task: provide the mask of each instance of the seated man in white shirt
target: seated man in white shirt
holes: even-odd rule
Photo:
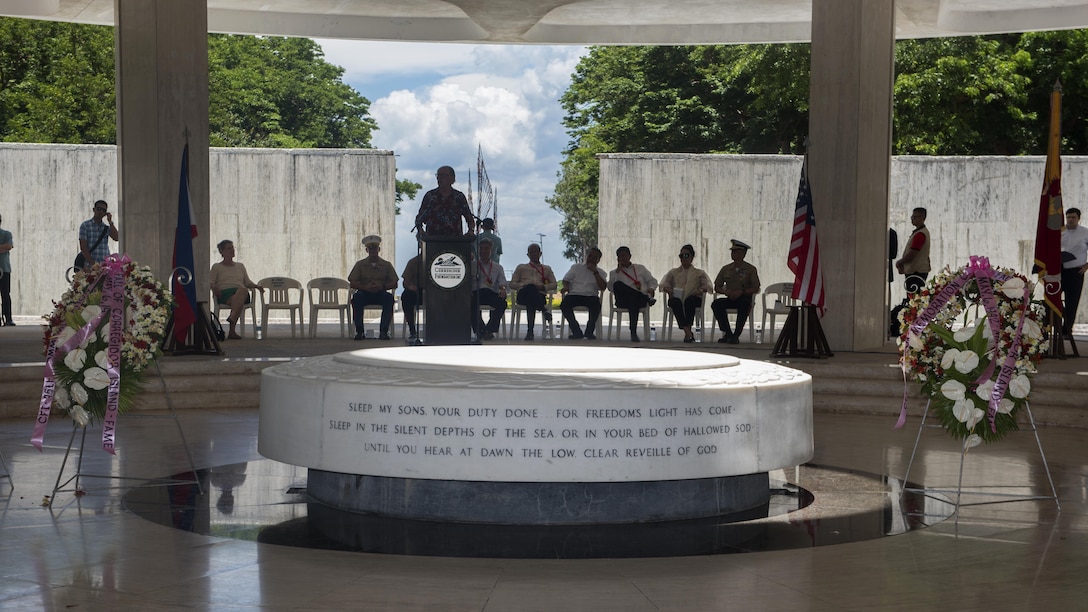
[[[641,341],[637,333],[638,320],[641,309],[656,302],[654,296],[658,282],[643,265],[631,263],[631,250],[626,246],[620,246],[616,252],[618,264],[617,268],[609,273],[608,285],[613,293],[616,307],[627,310],[629,314],[629,322],[630,336],[633,343]]]
[[[479,307],[473,319],[472,328],[480,340],[489,340],[493,339],[503,319],[506,308],[507,282],[504,271],[501,265],[492,260],[492,244],[490,240],[485,238],[479,242],[477,259],[475,263],[477,279],[475,293],[477,306],[491,306],[491,314],[485,326]]]
[[[568,338],[574,340],[579,339],[596,340],[594,331],[601,312],[600,291],[606,288],[606,281],[598,265],[602,257],[602,252],[595,246],[589,250],[585,263],[574,264],[563,278],[561,311],[572,331]],[[585,334],[573,314],[574,307],[585,307],[590,311]]]

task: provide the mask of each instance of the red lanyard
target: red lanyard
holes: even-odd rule
[[[636,289],[641,289],[641,283],[636,276],[631,276],[628,272],[621,267],[620,266],[619,271],[633,281]]]
[[[537,271],[541,278],[543,285],[547,286],[547,279],[544,272],[544,266],[538,267],[530,261],[530,266]]]
[[[492,264],[492,260],[488,259],[488,267],[486,271],[484,269],[482,265],[482,261],[478,259],[478,266],[479,270],[485,274],[486,280],[486,284],[489,286],[493,284],[491,277]]]

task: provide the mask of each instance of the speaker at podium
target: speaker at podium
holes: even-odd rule
[[[474,275],[470,274],[475,235],[462,236],[439,236],[422,238],[423,260],[423,299],[426,315],[426,345],[460,345],[472,343],[471,326],[473,314],[472,297]]]

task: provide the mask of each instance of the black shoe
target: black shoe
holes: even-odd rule
[[[727,343],[732,344],[739,344],[739,339],[738,337],[734,335],[735,336],[729,336],[727,340]]]
[[[388,332],[386,333],[382,333],[379,338],[381,340],[391,340],[391,336]]]
[[[526,341],[534,341],[535,337],[533,331],[529,331],[526,335],[524,339]]]
[[[361,331],[356,333],[353,339],[353,340],[358,341],[362,340],[364,339],[364,335]]]
[[[694,343],[694,336],[690,336],[692,337],[685,337],[683,340],[684,343]]]
[[[13,326],[17,325],[12,321],[10,320],[5,323],[4,322],[4,326]]]
[[[631,341],[636,343],[641,341],[637,333],[637,332],[633,331],[633,329],[630,333]]]
[[[650,298],[648,301],[648,305],[651,306],[655,305],[657,302],[658,301],[654,298]]]
[[[589,333],[584,336],[586,340],[590,340],[592,341],[597,339],[595,335],[591,333]]]
[[[494,333],[490,332],[484,332],[480,335],[482,340],[487,340],[489,341],[494,339],[495,335]]]
[[[731,336],[725,335],[724,335],[716,341],[723,344],[729,343],[730,337]]]
[[[573,340],[579,340],[584,338],[584,335],[582,333],[578,332],[579,333],[571,333],[568,337],[568,339]]]

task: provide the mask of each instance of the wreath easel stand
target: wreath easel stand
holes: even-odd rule
[[[0,470],[3,470],[0,473],[0,480],[5,478],[9,480],[10,487],[12,492],[14,489],[14,484],[11,476],[10,471],[6,464],[2,451],[0,451]]]
[[[955,503],[957,514],[960,507],[1037,500],[1053,500],[1060,512],[1060,503],[1034,418],[1030,408],[1030,402],[1024,402],[1024,407],[1027,414],[1027,423],[1034,436],[1051,490],[1051,495],[1022,495],[1014,493],[1008,493],[980,491],[963,491],[963,473],[965,460],[969,447],[964,443],[960,455],[959,478],[956,490],[921,487],[917,488],[909,487],[909,479],[910,473],[930,411],[931,401],[927,401],[926,409],[923,415],[906,470],[902,480],[904,491],[919,492],[927,496],[931,494],[956,494]],[[964,494],[971,495],[986,495],[1003,499],[965,503],[961,501]],[[1022,487],[1027,485],[980,485],[972,488]],[[930,428],[941,428],[941,425],[929,425]]]
[[[135,488],[187,484],[196,484],[199,495],[204,493],[199,479],[154,478],[133,477],[104,474],[94,474],[82,473],[87,427],[80,427],[74,420],[72,431],[52,493],[49,498],[48,507],[52,507],[58,493],[72,492],[82,496],[88,489],[82,488],[80,480],[84,478],[91,478],[113,480],[137,480],[144,481]],[[194,461],[161,369],[156,361],[154,365],[167,403],[170,415],[128,413],[126,417],[161,418],[170,418],[174,421],[192,473],[196,473]],[[82,429],[75,473],[62,482],[66,466],[72,450],[76,434],[78,429]],[[108,490],[122,487],[102,487],[94,490]],[[73,488],[68,489],[62,488],[74,482]]]

